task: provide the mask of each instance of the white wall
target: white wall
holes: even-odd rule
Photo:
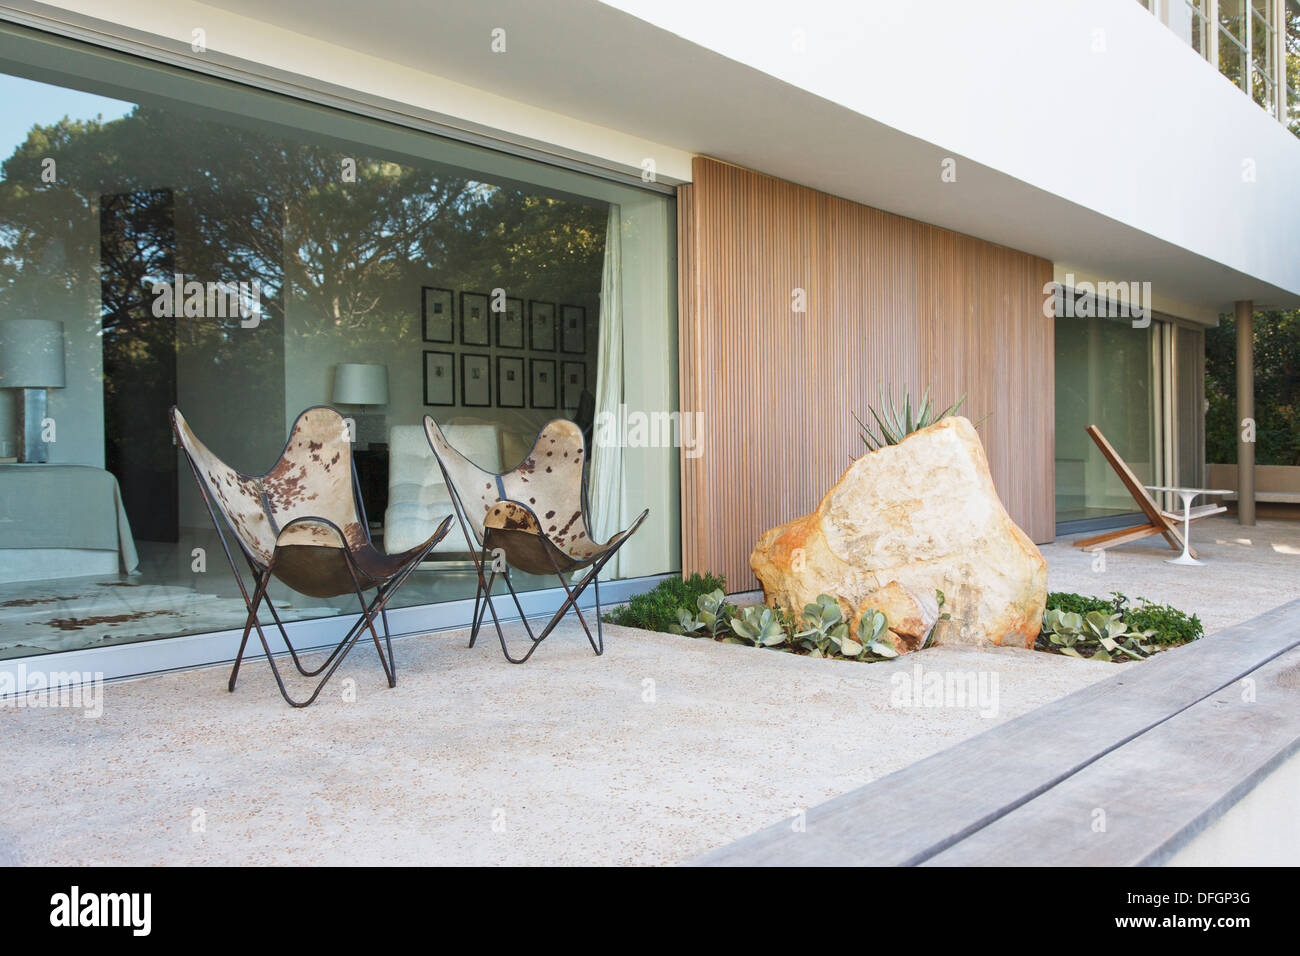
[[[311,86],[549,152],[632,169],[651,157],[663,179],[689,180],[691,154],[703,153],[877,207],[1121,280],[1151,281],[1157,296],[1188,302],[1173,314],[1215,313],[1246,297],[1266,307],[1300,305],[1300,217],[1292,184],[1300,180],[1300,143],[1139,4],[1126,0],[998,0],[994,2],[805,0],[756,0],[743,6],[687,0],[573,0],[543,4],[522,0],[371,0],[362,19],[347,0],[170,0],[59,0],[56,6],[21,0],[22,5],[116,38],[189,56],[193,30],[205,30],[204,61]],[[510,54],[495,57],[487,47],[490,26],[509,26]],[[961,163],[957,184],[941,185],[937,167],[944,158]],[[1242,181],[1246,161],[1256,179]]]
[[[1175,867],[1254,866],[1300,866],[1300,755],[1293,754],[1258,783],[1255,787],[1173,855],[1164,865]]]
[[[925,0],[862,3],[851,0],[750,0],[742,17],[730,5],[684,0],[604,0],[613,6],[788,83],[1184,248],[1296,293],[1300,290],[1300,142],[1133,0],[1004,0],[977,3]],[[1242,182],[1245,161],[1253,161],[1257,182]],[[795,32],[802,31],[805,53],[794,51]]]

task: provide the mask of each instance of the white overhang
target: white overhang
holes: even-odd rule
[[[436,108],[442,115],[632,168],[649,157],[665,178],[689,179],[689,155],[708,155],[873,206],[1035,254],[1104,281],[1149,281],[1161,310],[1208,321],[1239,299],[1254,299],[1257,308],[1300,305],[1300,142],[1132,0],[1015,0],[978,4],[926,0],[712,3],[677,0],[488,0],[455,4],[420,0],[219,0],[157,4],[136,0],[62,0],[58,9],[187,42],[192,29],[203,28],[212,50],[313,79]],[[954,182],[941,176],[946,159],[954,160]],[[424,102],[413,78],[427,77]],[[10,4],[49,11],[50,4]]]

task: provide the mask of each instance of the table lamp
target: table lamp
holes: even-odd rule
[[[387,365],[345,363],[336,366],[332,399],[334,405],[371,406],[382,406],[389,402]],[[380,416],[357,415],[355,423],[355,441],[364,444],[376,437],[382,438],[383,420]]]
[[[20,389],[17,441],[19,462],[36,463],[48,461],[48,447],[42,436],[47,407],[46,389],[65,387],[63,325],[62,321],[39,319],[0,319],[0,388]]]
[[[334,404],[353,405],[386,405],[388,401],[388,374],[386,365],[356,364],[340,364],[336,366],[332,400]]]

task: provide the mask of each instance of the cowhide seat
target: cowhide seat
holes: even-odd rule
[[[352,448],[344,418],[332,408],[317,406],[300,413],[278,462],[262,476],[247,476],[226,465],[196,437],[178,408],[170,409],[174,431],[188,461],[248,609],[248,617],[227,688],[233,693],[250,631],[256,630],[283,698],[294,707],[311,705],[363,632],[369,630],[391,688],[397,683],[385,607],[396,590],[451,526],[450,514],[427,540],[399,554],[382,554],[371,542],[352,460]],[[354,593],[362,606],[361,616],[327,657],[316,669],[305,669],[266,591],[272,577],[306,596],[325,598]],[[307,700],[294,700],[287,691],[259,618],[259,607],[264,601],[299,673],[310,678],[326,672]],[[230,550],[218,513],[233,533],[254,577],[251,597]],[[387,655],[381,645],[373,621],[377,613],[382,619]],[[377,592],[368,604],[364,592]]]
[[[631,525],[602,544],[591,538],[585,476],[585,446],[581,430],[573,421],[554,419],[542,428],[530,453],[512,470],[497,474],[478,467],[449,443],[434,419],[424,416],[425,432],[451,494],[458,520],[474,558],[479,578],[469,645],[474,646],[485,611],[492,616],[503,653],[511,663],[524,663],[572,607],[596,655],[603,653],[598,573],[649,515],[644,510]],[[567,596],[545,627],[534,635],[510,576],[512,568],[529,574],[556,574]],[[519,658],[510,655],[492,599],[492,589],[498,576],[505,582],[532,645]],[[597,627],[594,638],[577,601],[589,585],[594,585]],[[564,576],[586,570],[572,586]]]

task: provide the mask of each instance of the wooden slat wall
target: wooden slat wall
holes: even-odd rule
[[[999,493],[1012,516],[1037,543],[1054,536],[1054,429],[1053,324],[1043,314],[1043,286],[1053,280],[1051,262],[703,157],[694,160],[693,183],[678,191],[679,342],[682,410],[704,412],[703,455],[682,461],[683,570],[723,572],[732,592],[756,587],[747,556],[762,531],[811,511],[861,448],[852,414],[866,415],[881,388],[908,386],[916,396],[928,385],[942,405],[968,392],[965,414],[990,417],[979,428]],[[792,312],[792,289],[807,292],[807,313]]]

